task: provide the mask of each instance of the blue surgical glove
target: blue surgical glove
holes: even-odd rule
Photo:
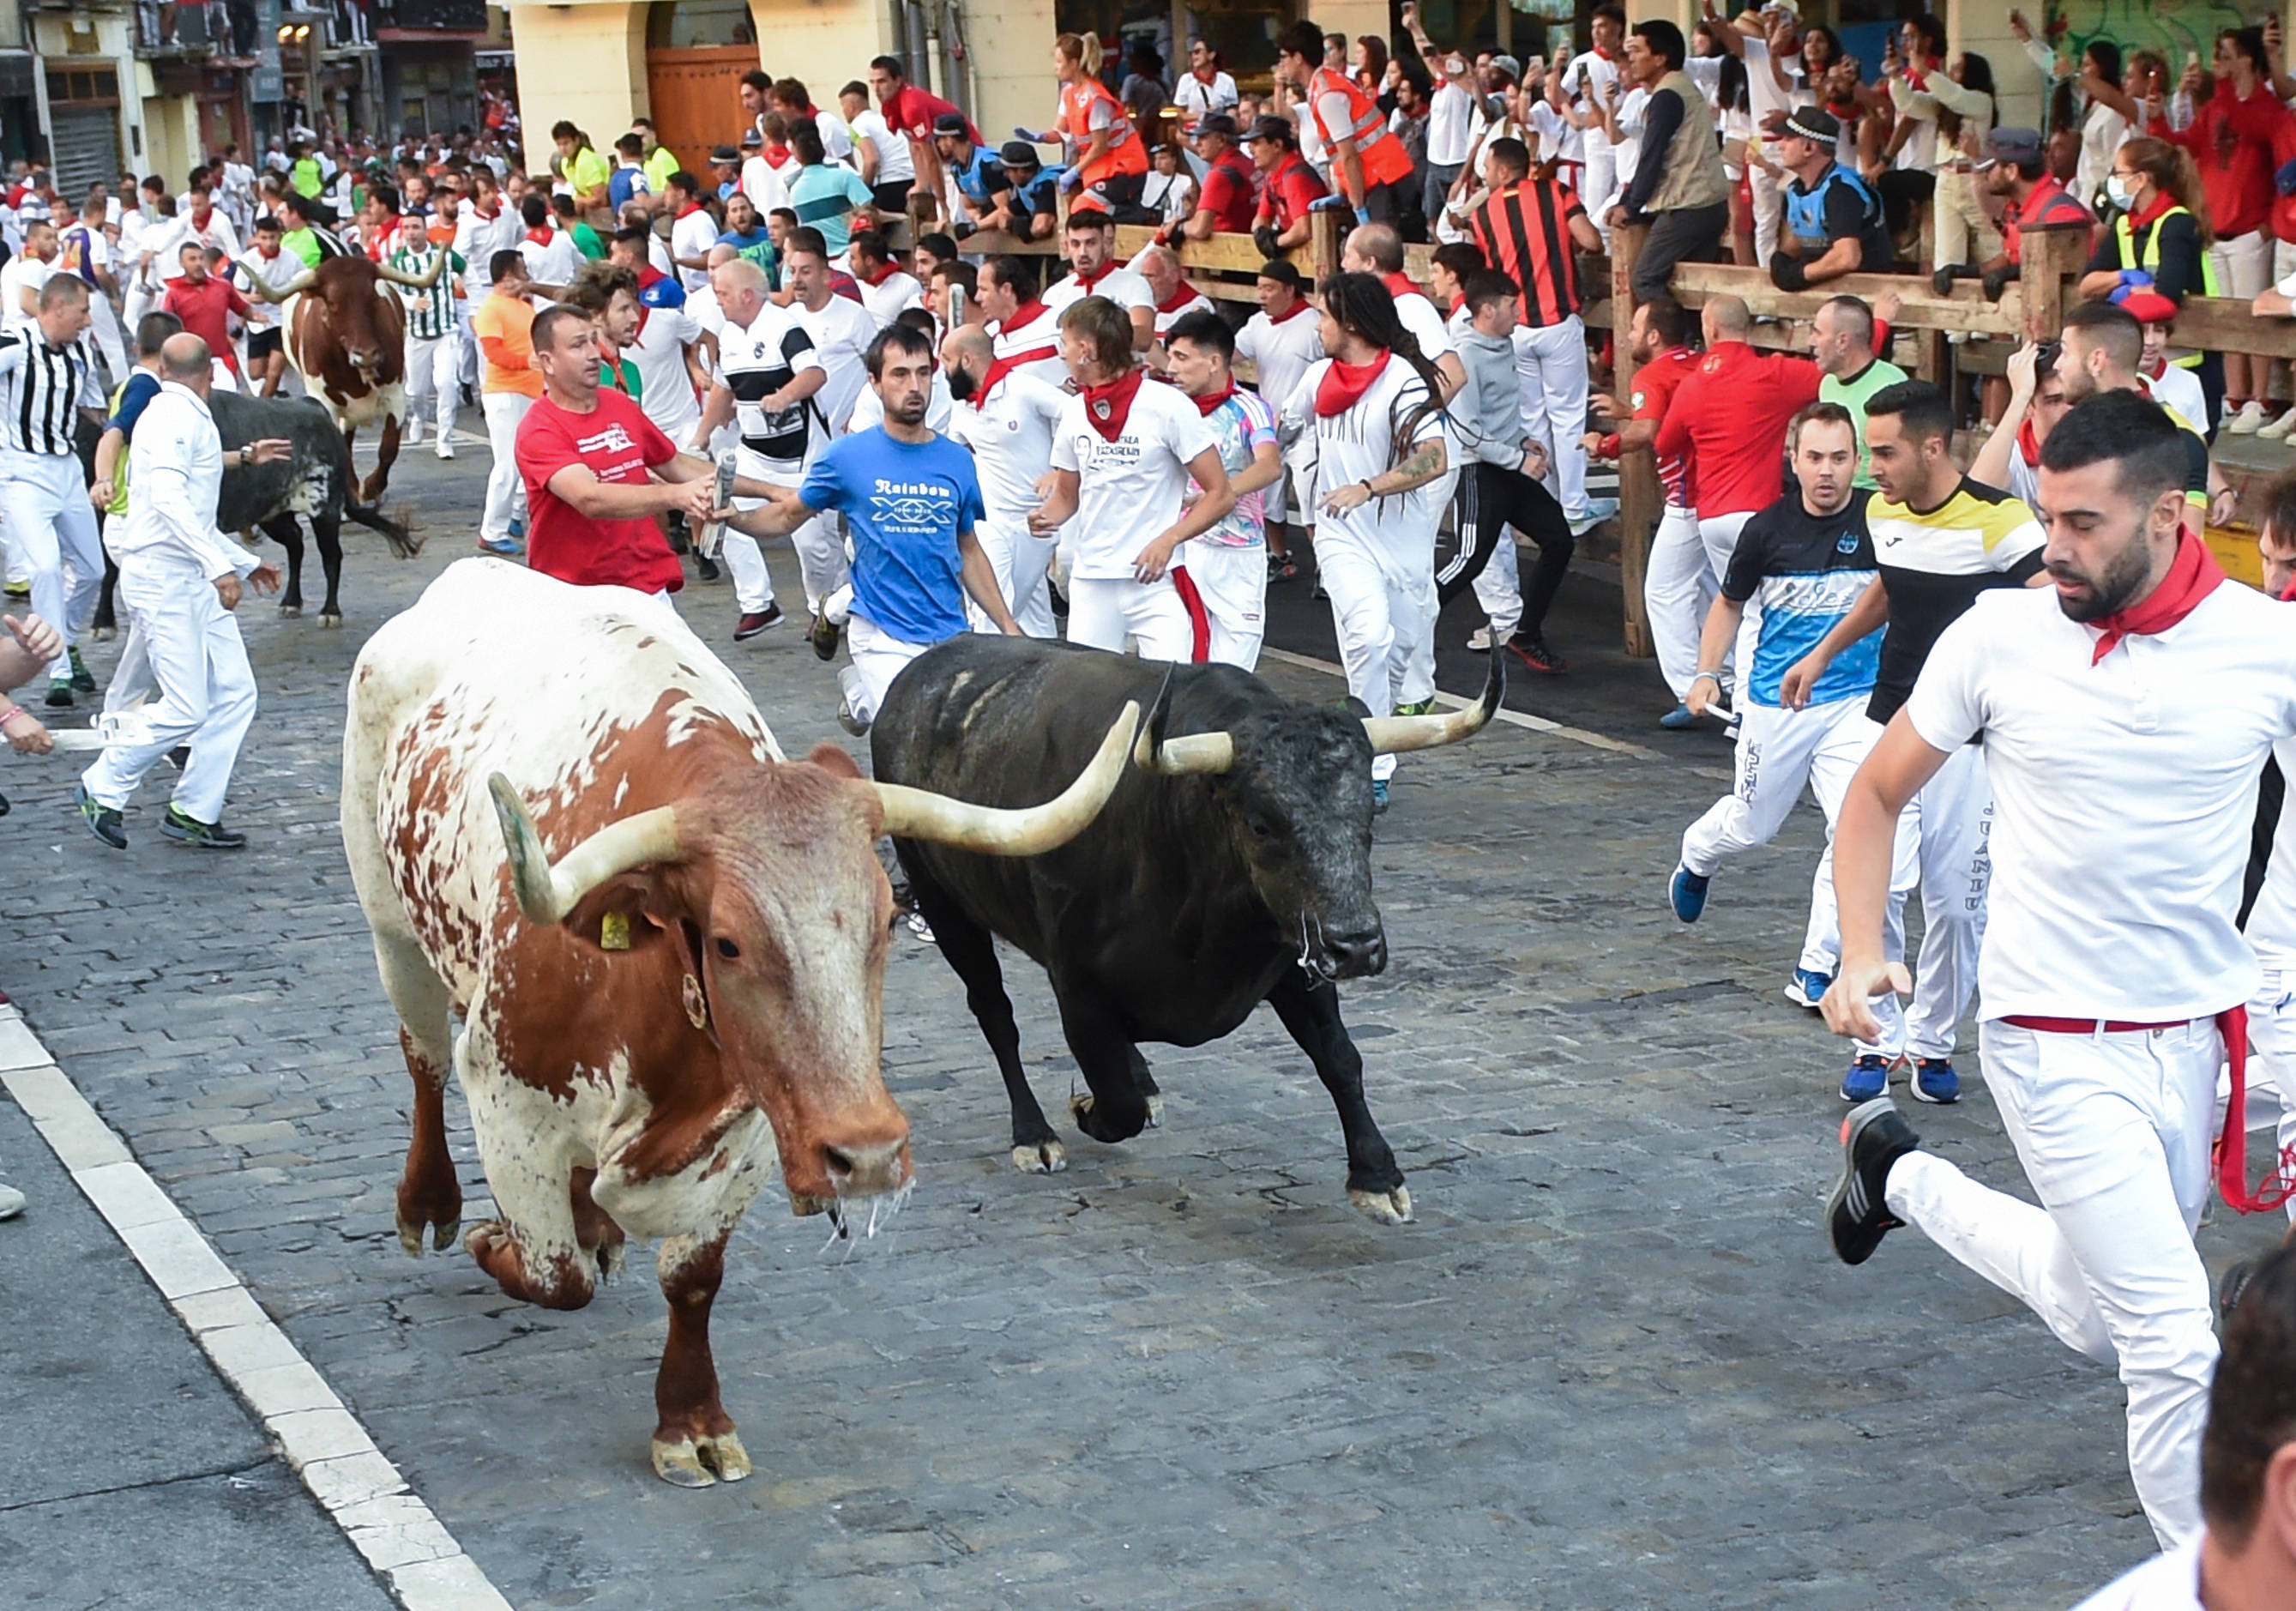
[[[1373,221],[1367,208],[1358,207],[1354,210],[1354,215],[1358,226],[1367,226]]]
[[[2296,160],[2292,160],[2276,170],[2275,177],[2276,189],[2283,195],[2296,194]]]
[[[2120,275],[2120,283],[2108,296],[2108,300],[2117,305],[2123,302],[2136,291],[2152,289],[2155,282],[2150,274],[2143,270],[2125,269]]]

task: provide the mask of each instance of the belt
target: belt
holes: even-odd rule
[[[2226,1204],[2243,1214],[2281,1208],[2296,1194],[2296,1147],[2282,1152],[2272,1174],[2252,1192],[2246,1182],[2246,1069],[2249,1048],[2247,1009],[2244,1005],[2232,1007],[2213,1016],[2226,1046],[2230,1072],[2229,1090],[2223,1129],[2212,1144],[2211,1158],[2219,1192]],[[2185,1027],[2193,1019],[2152,1023],[2017,1015],[2005,1017],[2001,1022],[2036,1032],[2079,1034],[2136,1032]]]

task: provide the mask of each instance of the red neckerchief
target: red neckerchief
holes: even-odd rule
[[[547,248],[554,238],[553,232],[546,227],[526,230],[523,237],[526,241]]]
[[[1173,313],[1199,297],[1202,293],[1184,279],[1178,283],[1173,296],[1157,305],[1156,311],[1160,313]]]
[[[1309,305],[1305,297],[1296,297],[1291,308],[1280,315],[1268,314],[1271,324],[1279,325],[1308,310]]]
[[[2102,630],[2093,650],[2092,665],[2101,662],[2125,636],[2157,634],[2180,624],[2226,577],[2207,546],[2188,530],[2181,532],[2177,554],[2161,582],[2142,602],[2103,617],[2095,623]]]
[[[777,146],[767,146],[762,148],[763,154],[771,167],[777,170],[791,160],[791,149],[784,144]]]
[[[2028,468],[2038,468],[2040,447],[2033,430],[2033,422],[2030,416],[2020,424],[2016,438],[2016,445]]]
[[[680,209],[675,217],[678,220],[697,212],[707,210],[699,201],[694,201]]]
[[[2128,215],[2128,226],[2133,234],[2149,226],[2179,203],[2176,196],[2165,190],[2156,193],[2152,201]]]
[[[1364,365],[1349,365],[1334,358],[1318,384],[1314,407],[1318,417],[1332,417],[1354,406],[1385,370],[1392,353],[1382,349],[1374,359]]]
[[[1216,62],[1209,68],[1192,69],[1192,74],[1200,82],[1209,87],[1216,83],[1219,70]]]
[[[1115,381],[1080,389],[1087,423],[1103,440],[1113,442],[1121,435],[1145,372],[1136,367]]]
[[[1201,415],[1208,416],[1224,404],[1235,394],[1236,389],[1232,378],[1228,384],[1218,392],[1196,396],[1193,399],[1198,407]]]
[[[1008,375],[1025,364],[1037,360],[1040,355],[1033,353],[1022,353],[1008,358],[994,358],[969,400],[976,411],[983,410],[991,395]]]
[[[864,274],[857,274],[857,277],[872,288],[879,286],[898,271],[898,265],[888,262],[882,271],[873,276]]]
[[[474,201],[472,207],[473,215],[481,221],[491,222],[501,213],[499,206],[492,212],[479,208]]]
[[[1906,77],[1908,88],[1916,92],[1926,90],[1926,67],[1917,66],[1909,61],[1906,67]]]
[[[2161,356],[2153,360],[2150,366],[2140,365],[2140,379],[2155,380],[2162,377],[2168,366],[2164,351]]]
[[[1398,298],[1408,295],[1424,295],[1421,288],[1404,273],[1398,271],[1380,275],[1381,284]]]
[[[1047,309],[1042,300],[1035,300],[1017,307],[1013,316],[1000,323],[999,333],[1009,336],[1017,333],[1046,315]]]
[[[1073,270],[1071,275],[1085,295],[1094,295],[1094,287],[1114,272],[1119,266],[1112,257],[1096,274],[1087,275],[1080,270]]]
[[[207,218],[203,219],[195,210],[190,217],[189,221],[194,230],[204,235],[209,226],[209,222],[212,218],[214,210],[211,206],[208,210]]]
[[[1829,101],[1824,103],[1829,113],[1836,118],[1837,121],[1846,126],[1857,119],[1858,111],[1855,102],[1842,103]]]
[[[1596,45],[1591,53],[1607,63],[1614,62],[1615,59],[1608,50]]]

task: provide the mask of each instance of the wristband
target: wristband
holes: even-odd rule
[[[1376,493],[1371,479],[1367,478],[1359,482],[1365,493],[1368,499],[1376,499],[1380,495]]]
[[[0,725],[4,725],[5,721],[13,718],[26,713],[21,706],[12,703],[4,711],[0,711]]]
[[[1702,670],[1694,673],[1690,686],[1694,686],[1700,679],[1714,680],[1718,687],[1723,686],[1720,674],[1717,671]]]
[[[1615,460],[1621,456],[1622,449],[1620,433],[1612,432],[1605,435],[1598,444],[1597,454],[1603,458]]]

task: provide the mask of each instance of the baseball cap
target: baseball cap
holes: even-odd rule
[[[1288,260],[1280,259],[1268,260],[1257,271],[1257,278],[1272,280],[1283,284],[1296,291],[1306,291],[1308,283],[1294,264]]]
[[[2000,164],[2033,165],[2042,161],[2044,146],[2040,132],[2031,127],[2008,127],[1994,128],[1988,136],[1986,159],[1974,165],[1980,172]]]
[[[998,150],[998,160],[1006,168],[1032,168],[1042,166],[1035,146],[1027,142],[1013,139],[1004,143]]]
[[[970,129],[966,120],[961,113],[948,112],[937,116],[932,126],[933,136],[965,136],[969,135]]]
[[[1190,133],[1195,136],[1216,134],[1233,139],[1238,135],[1238,127],[1232,116],[1223,112],[1213,112],[1200,119],[1191,127]]]
[[[1511,82],[1521,82],[1522,70],[1521,62],[1512,54],[1497,54],[1493,57],[1490,65],[1492,70],[1503,75]]]
[[[1288,141],[1294,137],[1294,126],[1286,119],[1280,116],[1264,115],[1255,119],[1245,139],[1250,140],[1275,139],[1281,141]]]
[[[740,160],[739,153],[735,147],[726,145],[720,145],[713,149],[711,155],[711,163],[730,165],[738,163]]]
[[[1829,147],[1837,144],[1841,131],[1839,122],[1832,114],[1818,107],[1798,107],[1790,113],[1785,122],[1785,132]]]
[[[743,150],[757,150],[763,148],[763,136],[758,129],[753,127],[742,133],[739,144]]]
[[[1767,0],[1760,9],[1763,13],[1780,12],[1799,19],[1799,0]]]

